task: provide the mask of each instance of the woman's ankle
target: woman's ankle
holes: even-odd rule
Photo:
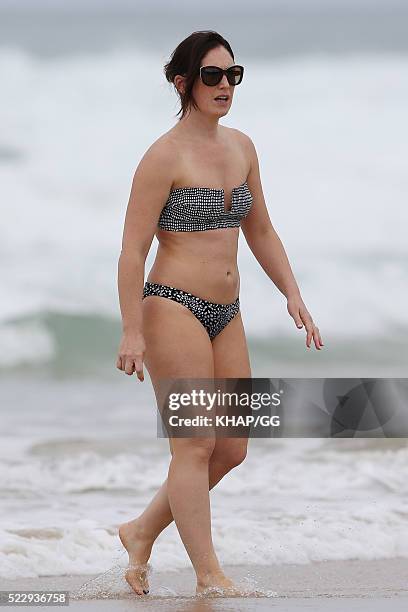
[[[221,582],[227,579],[222,569],[220,568],[207,571],[201,571],[198,573],[196,573],[197,581],[197,585],[204,586],[211,585],[215,583]]]
[[[154,542],[158,535],[152,533],[148,526],[140,516],[135,519],[133,519],[127,522],[122,525],[129,534],[134,534],[138,538],[143,540],[148,541]]]

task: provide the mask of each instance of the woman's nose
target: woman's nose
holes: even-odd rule
[[[220,83],[222,83],[227,86],[229,87],[229,83],[227,77],[226,73],[225,75],[224,73]]]

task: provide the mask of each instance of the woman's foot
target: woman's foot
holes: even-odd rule
[[[119,530],[119,537],[129,556],[129,564],[124,578],[135,592],[140,595],[149,593],[149,585],[147,576],[151,567],[148,563],[154,541],[150,536],[147,536],[138,519],[120,525]]]
[[[227,577],[222,572],[215,574],[208,574],[200,578],[197,578],[196,595],[215,596],[243,596],[244,592],[239,590],[234,584],[232,580]]]

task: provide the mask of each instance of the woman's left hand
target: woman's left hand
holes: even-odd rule
[[[318,327],[314,323],[311,316],[306,307],[300,295],[294,295],[287,298],[287,310],[294,320],[296,325],[300,329],[305,326],[307,332],[306,343],[307,347],[310,348],[311,340],[313,338],[316,349],[320,350],[323,344]]]

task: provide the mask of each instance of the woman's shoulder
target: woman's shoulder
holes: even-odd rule
[[[175,139],[168,131],[160,136],[154,141],[148,147],[142,157],[143,160],[153,160],[160,163],[174,165],[178,155],[179,148]]]
[[[177,141],[174,135],[169,130],[156,138],[150,145],[146,151],[152,151],[166,153],[174,152],[174,149],[177,148]]]
[[[252,141],[249,135],[248,135],[242,131],[236,128],[228,127],[224,126],[229,132],[229,134],[230,138],[235,139],[235,143],[240,144],[243,146],[247,147],[251,145]]]
[[[254,156],[254,152],[255,148],[251,138],[247,134],[236,128],[228,127],[228,134],[227,138],[229,138],[231,144],[235,149],[239,149],[242,153],[250,166],[252,162]]]

